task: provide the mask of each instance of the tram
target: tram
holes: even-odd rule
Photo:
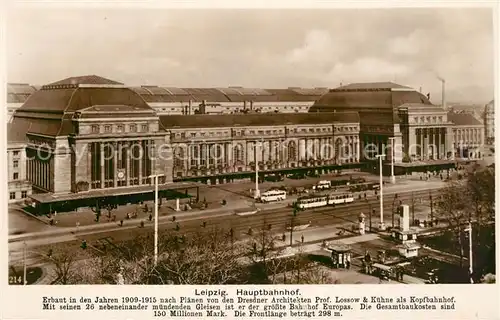
[[[297,199],[296,206],[301,209],[308,209],[327,206],[330,205],[335,205],[351,203],[355,200],[351,193],[337,193],[339,194],[322,195],[302,197]]]

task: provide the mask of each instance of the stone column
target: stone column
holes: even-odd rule
[[[126,144],[128,145],[124,146],[126,149],[126,186],[130,186],[131,172],[130,173],[131,168],[130,163],[131,154],[130,149],[130,144]]]
[[[356,156],[356,162],[360,162],[361,155],[360,144],[359,136],[356,136],[355,148]]]
[[[454,158],[454,154],[455,154],[454,150],[453,137],[453,132],[451,127],[448,127],[444,129],[446,130],[445,145],[444,149],[445,151],[445,157],[447,153],[451,152],[452,157]]]
[[[232,147],[232,143],[228,143],[227,145],[226,143],[226,156],[227,164],[231,169],[233,166],[232,160],[233,152]]]
[[[144,151],[142,148],[142,144],[140,140],[138,145],[140,146],[138,165],[138,177],[139,185],[142,185],[142,169],[144,153]]]
[[[427,160],[428,152],[427,153],[428,143],[428,135],[427,128],[422,128],[422,158],[423,160]]]
[[[89,182],[88,185],[88,190],[91,190],[92,188],[92,168],[93,162],[92,155],[92,150],[91,143],[87,144],[86,143],[87,153],[87,174],[86,176],[88,177],[87,181]]]
[[[101,155],[100,159],[101,173],[101,188],[104,188],[105,186],[105,167],[104,169],[105,164],[104,157],[105,159],[104,147],[104,143],[101,142],[100,145],[100,151]]]
[[[117,171],[118,153],[118,145],[115,141],[115,143],[113,143],[113,174],[113,185],[116,189],[117,185]]]
[[[298,159],[299,161],[303,161],[305,158],[305,143],[304,139],[299,139],[298,142]]]

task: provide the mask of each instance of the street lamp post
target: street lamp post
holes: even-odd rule
[[[395,182],[394,167],[394,159],[395,151],[394,153],[395,141],[395,137],[389,137],[389,139],[391,142],[391,173],[390,180],[392,184],[395,184],[396,180]]]
[[[153,174],[155,175],[150,175],[149,178],[154,178],[155,188],[154,217],[154,263],[155,267],[157,265],[158,257],[158,177],[163,176],[165,175],[163,174]]]
[[[470,221],[468,225],[468,227],[464,230],[469,232],[469,272],[470,282],[473,283],[474,283],[473,276],[472,278],[473,270],[473,260],[472,241],[472,225]]]
[[[260,197],[259,182],[259,177],[258,172],[259,168],[258,159],[258,144],[256,141],[255,148],[255,187],[255,191],[254,198],[257,199]]]
[[[380,219],[379,230],[384,231],[386,228],[383,219],[383,166],[382,161],[385,156],[385,154],[380,154],[375,156],[380,159],[379,160],[379,171],[380,177],[379,181],[380,187],[379,185],[380,201]]]
[[[27,253],[26,249],[27,245],[25,241],[24,243],[23,250],[23,285],[27,285],[27,280],[26,278],[27,274],[27,270],[26,255]]]

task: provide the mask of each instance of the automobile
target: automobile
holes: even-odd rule
[[[276,182],[283,181],[284,179],[282,175],[276,174],[273,174],[265,176],[264,180],[271,182]]]
[[[296,174],[292,174],[288,176],[288,178],[298,180],[304,179],[307,177],[302,173],[294,173]]]
[[[313,171],[311,171],[307,173],[307,176],[311,177],[316,178],[320,177],[320,175]]]

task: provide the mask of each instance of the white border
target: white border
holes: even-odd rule
[[[35,319],[39,318],[50,319],[87,319],[92,316],[101,319],[142,319],[151,318],[150,314],[108,312],[95,314],[79,313],[41,313],[40,306],[41,295],[63,296],[72,295],[93,297],[99,295],[126,293],[130,295],[157,296],[168,296],[174,289],[176,294],[192,294],[194,288],[187,286],[172,288],[137,286],[118,289],[112,286],[87,286],[45,287],[41,286],[15,287],[6,286],[8,253],[7,245],[7,206],[5,200],[4,211],[0,225],[3,243],[2,248],[2,256],[4,262],[0,267],[4,276],[1,291],[3,293],[0,310],[0,319]],[[181,9],[200,8],[297,8],[339,8],[438,7],[442,8],[457,7],[494,7],[495,57],[498,57],[499,32],[498,25],[498,5],[497,1],[378,1],[327,2],[323,1],[261,0],[235,1],[228,0],[200,1],[123,1],[119,3],[112,1],[82,1],[78,2],[56,1],[27,1],[9,2],[5,9],[12,6],[75,7],[152,8],[177,8]],[[304,292],[311,294],[319,294],[323,292],[332,292],[332,294],[355,295],[362,293],[364,295],[387,293],[402,295],[418,294],[454,295],[458,301],[456,313],[435,313],[429,314],[418,312],[404,314],[404,318],[425,319],[499,319],[499,285],[494,285],[477,285],[393,286],[363,285],[361,291],[359,286],[341,285],[341,290],[333,286],[313,286],[303,287]],[[358,314],[356,318],[370,318],[401,319],[403,316],[397,312],[371,314],[367,312]],[[1,50],[0,80],[6,84],[6,51]],[[500,101],[498,93],[499,73],[499,61],[495,58],[495,101]],[[5,23],[0,30],[1,43],[5,45]],[[0,99],[6,100],[6,85],[0,88]],[[7,195],[7,179],[3,179],[2,194]],[[0,122],[5,124],[6,108],[0,117]],[[0,13],[0,21],[5,22],[5,12],[3,9]],[[1,156],[0,163],[6,168],[6,156]],[[6,150],[6,139],[1,139],[1,149]],[[500,134],[497,129],[496,141],[500,141]],[[500,115],[496,112],[496,124]],[[1,174],[5,175],[6,170],[0,170]],[[497,245],[497,258],[500,250]],[[497,275],[500,268],[497,263]],[[500,156],[497,152],[497,163]],[[5,127],[3,136],[6,137]],[[497,202],[500,197],[497,193]],[[497,244],[499,238],[497,232]]]

